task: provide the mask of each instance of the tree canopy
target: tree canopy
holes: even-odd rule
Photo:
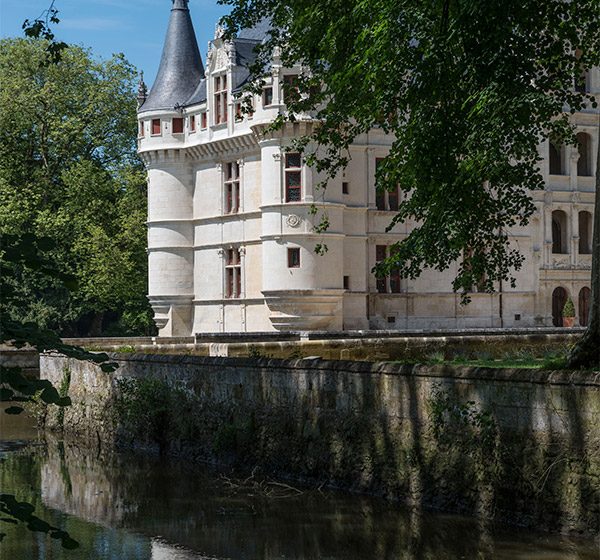
[[[509,280],[524,258],[507,242],[510,229],[526,223],[534,210],[529,191],[543,188],[538,145],[550,136],[560,141],[574,141],[565,107],[575,111],[594,103],[589,96],[574,89],[574,80],[598,61],[600,38],[598,31],[600,1],[444,0],[420,3],[404,0],[347,0],[320,2],[300,0],[221,0],[234,8],[224,20],[231,34],[268,17],[272,24],[270,39],[260,47],[261,55],[255,71],[258,76],[276,48],[284,66],[303,65],[306,69],[296,84],[302,95],[287,98],[291,115],[312,110],[318,123],[303,141],[303,148],[318,145],[320,152],[307,151],[308,160],[332,177],[347,163],[349,143],[377,126],[395,137],[389,156],[378,171],[379,188],[399,187],[406,194],[394,222],[412,221],[416,225],[407,239],[397,243],[392,257],[382,265],[381,273],[397,267],[404,276],[414,277],[427,267],[444,269],[457,260],[461,263],[453,288],[466,293],[482,280],[490,291],[499,279]]]
[[[147,270],[145,247],[146,191],[145,173],[136,153],[135,69],[119,54],[106,61],[95,61],[88,50],[75,46],[63,47],[58,60],[48,61],[48,41],[41,39],[4,39],[0,44],[0,235],[17,237],[28,234],[48,241],[44,254],[64,275],[72,278],[78,289],[73,291],[64,286],[62,280],[38,270],[11,263],[11,274],[2,276],[3,293],[11,296],[2,298],[3,312],[13,319],[34,322],[41,327],[56,329],[64,335],[100,334],[112,318],[114,333],[143,333],[152,328],[151,313],[145,297]]]
[[[493,292],[502,280],[515,284],[514,271],[520,268],[525,258],[510,241],[510,233],[527,224],[535,209],[530,192],[544,188],[539,147],[547,138],[559,143],[576,143],[570,113],[598,108],[597,101],[580,86],[586,71],[600,63],[600,0],[435,0],[427,3],[404,0],[219,0],[233,9],[224,19],[228,36],[268,18],[272,27],[268,40],[259,47],[259,57],[252,70],[258,79],[252,87],[257,93],[274,51],[285,68],[300,65],[304,70],[293,85],[299,94],[285,97],[289,110],[274,126],[308,112],[314,116],[313,130],[298,142],[308,161],[331,179],[348,163],[350,143],[377,127],[395,138],[388,156],[376,172],[379,189],[400,189],[404,195],[390,229],[400,221],[413,225],[409,236],[396,243],[389,257],[375,268],[383,276],[393,269],[412,279],[428,268],[443,270],[458,262],[453,288],[462,293],[465,303],[474,285]]]

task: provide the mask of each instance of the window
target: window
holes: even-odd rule
[[[189,118],[189,124],[190,132],[193,133],[196,131],[196,119],[195,115],[191,115]]]
[[[225,289],[225,298],[237,298],[241,297],[241,263],[239,249],[231,248],[226,251],[225,274],[225,280],[226,284]]]
[[[564,175],[562,152],[562,148],[551,141],[549,144],[549,173],[552,175]]]
[[[380,293],[401,293],[401,277],[398,269],[395,268],[391,270],[389,275],[384,277],[377,277],[377,291]],[[388,247],[385,245],[376,245],[376,262],[378,263],[384,261],[388,256]],[[389,256],[393,255],[392,254],[390,249]]]
[[[160,135],[161,133],[161,120],[159,119],[152,119],[152,135]]]
[[[243,119],[242,105],[241,102],[236,102],[235,105],[235,120],[238,121],[244,120]]]
[[[205,111],[201,113],[201,129],[203,129],[203,130],[207,128],[207,112]]]
[[[272,105],[273,101],[273,88],[271,87],[265,87],[263,90],[263,106],[267,106]]]
[[[141,121],[139,123],[139,137],[144,137],[145,133],[145,128],[144,123],[145,122]]]
[[[172,133],[175,134],[179,134],[183,133],[184,129],[183,122],[183,118],[173,118],[172,121]]]
[[[301,157],[300,153],[287,153],[285,156],[285,202],[295,202],[301,200]]]
[[[296,102],[299,100],[298,77],[297,75],[286,75],[283,79],[283,87],[284,101],[288,102]]]
[[[578,133],[576,137],[578,144],[579,158],[577,162],[577,176],[592,176],[591,167],[592,158],[591,151],[591,137],[585,133]]]
[[[214,113],[215,117],[214,124],[227,123],[227,76],[225,75],[214,77]]]
[[[399,206],[399,188],[397,185],[394,190],[390,191],[383,189],[377,188],[376,195],[376,206],[377,210],[388,211],[397,211]],[[380,166],[383,161],[383,158],[376,158],[376,168]]]
[[[579,223],[579,254],[592,254],[592,214],[586,211],[582,211],[578,213]]]
[[[344,277],[343,275],[343,289],[346,290],[350,290],[350,277],[345,275]]]
[[[288,248],[287,252],[288,264],[288,268],[300,268],[300,248]]]
[[[565,212],[560,210],[556,210],[552,212],[552,253],[557,254],[564,254],[568,253],[567,234],[567,217]]]
[[[552,310],[553,326],[559,327],[563,326],[563,309],[568,297],[567,291],[562,287],[557,287],[552,294]]]
[[[342,182],[342,193],[345,194],[349,194],[349,183],[347,182]]]
[[[239,166],[238,162],[230,162],[225,164],[224,190],[225,194],[225,205],[224,212],[227,214],[239,212],[240,200]]]

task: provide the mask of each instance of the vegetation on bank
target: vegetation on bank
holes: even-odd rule
[[[147,279],[146,233],[146,181],[143,166],[136,153],[136,69],[120,55],[99,62],[90,51],[78,46],[64,46],[57,61],[48,61],[47,40],[31,38],[0,40],[0,227],[2,239],[2,312],[7,318],[53,330],[64,336],[154,334],[151,311],[145,296]],[[35,268],[11,257],[10,250],[19,243],[41,253],[47,266]],[[48,265],[61,275],[48,274]]]

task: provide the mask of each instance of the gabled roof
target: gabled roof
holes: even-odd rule
[[[158,74],[146,101],[140,108],[140,112],[163,109],[172,109],[177,106],[184,105],[197,90],[201,81],[204,77],[204,69],[188,6],[188,0],[172,0],[173,4]]]

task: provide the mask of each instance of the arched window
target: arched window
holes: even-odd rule
[[[549,144],[549,173],[552,175],[563,175],[564,173],[562,153],[561,147],[551,142]]]
[[[592,254],[592,214],[586,211],[581,211],[579,214],[579,254]]]
[[[567,232],[567,217],[565,212],[561,210],[556,210],[552,212],[552,253],[560,254],[564,254],[568,253]]]
[[[592,160],[591,153],[591,138],[589,134],[585,133],[578,133],[577,137],[579,156],[577,167],[577,172],[578,176],[592,176],[591,164]]]
[[[563,326],[563,309],[568,297],[566,289],[561,287],[557,287],[552,294],[552,310],[553,326]]]
[[[587,326],[589,322],[589,315],[591,295],[591,291],[589,287],[585,287],[580,290],[579,295],[579,300],[578,304],[579,310],[579,322],[581,326]]]

